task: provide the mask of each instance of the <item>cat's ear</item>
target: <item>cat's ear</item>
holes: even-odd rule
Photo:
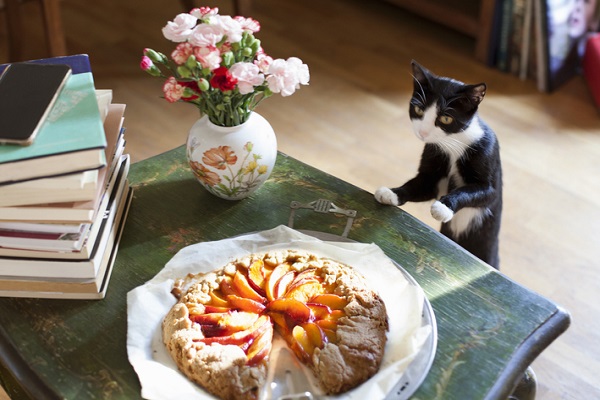
[[[416,61],[412,60],[411,64],[412,68],[412,72],[414,80],[415,89],[418,89],[423,86],[428,84],[429,80],[429,77],[433,75],[430,71],[418,64]]]
[[[472,103],[476,106],[480,104],[484,97],[486,93],[486,87],[485,83],[482,83],[474,85],[467,85],[465,93]]]

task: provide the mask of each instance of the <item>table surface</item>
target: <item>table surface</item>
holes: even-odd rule
[[[183,146],[133,165],[129,176],[134,195],[106,298],[98,301],[58,300],[0,298],[0,380],[12,398],[127,399],[140,398],[140,386],[137,376],[128,361],[126,349],[127,320],[126,309],[127,292],[151,279],[179,249],[194,243],[217,240],[249,232],[264,230],[288,223],[291,202],[309,203],[318,199],[328,199],[341,208],[356,210],[357,215],[348,237],[354,241],[378,244],[386,254],[401,265],[422,287],[434,310],[438,329],[437,351],[431,370],[413,397],[420,399],[505,399],[534,358],[566,329],[570,321],[568,313],[552,302],[512,281],[470,255],[432,229],[398,208],[379,205],[370,193],[280,153],[274,171],[268,181],[252,197],[239,201],[227,201],[212,196],[199,185],[188,168]],[[294,228],[341,234],[347,218],[332,214],[319,214],[297,209]]]

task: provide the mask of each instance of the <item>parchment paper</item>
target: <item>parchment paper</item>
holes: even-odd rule
[[[377,290],[385,302],[390,324],[390,329],[384,357],[380,371],[368,381],[351,391],[339,396],[331,396],[326,398],[347,400],[382,399],[389,392],[421,348],[431,331],[431,326],[422,326],[422,309],[424,302],[424,295],[420,287],[410,284],[404,276],[379,247],[373,244],[330,242],[324,242],[284,226],[280,226],[273,229],[219,241],[194,244],[179,251],[153,279],[129,292],[127,297],[128,309],[128,323],[127,348],[129,360],[138,375],[142,388],[142,397],[149,399],[214,399],[214,397],[189,380],[179,372],[175,363],[170,357],[162,341],[161,332],[161,321],[177,300],[170,293],[174,280],[185,277],[189,273],[207,272],[221,267],[236,258],[251,253],[280,249],[303,249],[354,267],[367,279],[371,288]]]

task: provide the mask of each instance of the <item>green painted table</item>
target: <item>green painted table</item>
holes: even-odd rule
[[[140,397],[140,384],[126,354],[126,293],[152,278],[179,249],[196,242],[217,240],[249,232],[269,229],[288,222],[291,202],[309,203],[318,199],[328,199],[341,208],[356,210],[357,214],[348,238],[361,242],[374,242],[409,272],[423,288],[435,312],[438,330],[438,348],[432,368],[413,399],[502,399],[509,395],[533,359],[569,326],[569,314],[552,302],[517,284],[473,257],[399,208],[378,205],[371,194],[283,154],[279,154],[275,170],[265,185],[250,198],[234,202],[219,199],[209,194],[197,183],[187,167],[184,148],[181,147],[131,166],[130,180],[135,192],[106,299],[99,301],[47,300],[0,298],[0,377],[2,384],[13,398],[131,399]],[[346,217],[297,210],[294,228],[341,234],[346,224]]]

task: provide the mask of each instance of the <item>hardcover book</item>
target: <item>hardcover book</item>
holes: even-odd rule
[[[59,96],[46,121],[41,128],[35,140],[30,146],[8,145],[0,146],[0,183],[16,182],[31,179],[60,175],[101,168],[106,165],[106,159],[104,151],[106,144],[106,138],[96,96],[93,78],[91,72],[72,74]]]
[[[123,182],[119,191],[110,203],[106,213],[99,221],[99,228],[95,238],[89,238],[91,251],[87,259],[82,260],[72,259],[42,259],[20,258],[8,258],[0,257],[0,280],[6,279],[11,280],[22,280],[33,279],[42,280],[46,278],[68,280],[75,280],[96,279],[101,268],[101,263],[105,253],[110,250],[115,239],[118,226],[127,207],[129,200],[128,195],[129,191],[126,176],[122,176]]]
[[[0,221],[48,223],[73,223],[77,222],[86,223],[92,222],[95,216],[96,210],[99,206],[104,192],[117,165],[120,161],[125,145],[122,128],[125,105],[121,104],[112,104],[108,106],[108,111],[103,130],[106,134],[105,142],[107,143],[104,159],[109,164],[98,172],[98,183],[91,200],[59,203],[16,205],[18,206],[2,206],[0,201]],[[22,182],[21,184],[37,182],[42,180]],[[4,189],[0,185],[0,195]]]
[[[92,72],[88,54],[78,54],[74,55],[60,56],[55,57],[40,59],[26,61],[29,63],[50,64],[62,64],[70,66],[73,74],[85,73],[86,72]],[[2,73],[11,63],[0,65],[0,73]]]
[[[102,203],[108,201],[108,195],[115,184],[116,180],[116,175],[113,171],[109,171],[104,167],[100,172],[101,176],[100,180],[107,183],[99,185],[95,199],[90,201],[81,202],[59,203],[40,205],[32,205],[17,207],[0,207],[0,221],[48,223],[89,223],[94,220],[98,210],[102,208]],[[124,155],[121,162],[128,169],[130,163],[128,155]]]
[[[35,179],[17,183],[0,185],[0,207],[73,202],[77,202],[93,200],[97,193],[99,182],[99,170],[89,170],[83,172],[56,177]],[[107,144],[106,150],[107,168],[111,171],[121,155],[116,152],[122,152],[124,145],[122,125],[125,105],[121,104],[110,104],[105,107],[107,111],[104,122]]]
[[[55,224],[32,224],[18,223],[14,224],[6,223],[0,224],[0,257],[64,259],[85,259],[90,258],[104,220],[110,216],[110,208],[113,203],[122,196],[129,165],[125,156],[119,172],[115,174],[116,180],[114,187],[107,191],[107,195],[97,211],[95,219],[92,223],[79,224],[79,230],[65,229],[71,226],[66,224],[62,232],[58,229],[52,231],[47,227],[51,227]],[[37,227],[37,231],[31,230],[13,229],[27,225]],[[0,275],[3,271],[0,267]]]
[[[27,231],[7,229],[0,229],[0,248],[31,249],[46,251],[66,251],[78,249],[83,245],[83,241],[90,224],[82,224],[79,232],[71,233],[59,233],[43,232]]]
[[[97,274],[92,278],[36,278],[16,277],[12,279],[8,277],[0,278],[0,297],[54,298],[69,299],[103,299],[106,294],[123,229],[131,201],[132,192],[130,188],[125,197],[125,205],[120,219],[111,229],[107,245],[103,253],[98,253],[100,257]]]
[[[79,173],[71,174],[58,177],[43,178],[0,186],[0,207],[15,206],[64,202],[83,201],[87,201],[93,199],[97,191],[99,170],[89,170]]]

